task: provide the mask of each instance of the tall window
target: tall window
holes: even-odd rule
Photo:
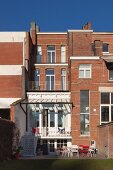
[[[109,44],[105,43],[103,43],[103,52],[107,53],[106,52],[108,53],[109,51]]]
[[[87,90],[84,90],[80,91],[80,129],[81,135],[89,135],[89,124],[90,126],[89,117],[89,91]]]
[[[34,79],[35,77],[35,82],[34,82],[36,90],[37,89],[41,88],[40,87],[40,71],[41,70],[37,69],[35,71],[35,75]]]
[[[32,127],[39,127],[39,112],[33,111],[32,110],[32,114],[31,121]]]
[[[52,69],[47,69],[46,72],[46,90],[54,90],[54,79],[55,75],[54,74],[54,70]]]
[[[63,113],[64,112],[60,111],[58,113],[58,127],[63,127]]]
[[[50,63],[55,63],[55,46],[53,45],[49,45],[51,46],[47,46],[47,62]]]
[[[109,70],[109,81],[113,81],[113,70]]]
[[[66,71],[67,70],[63,69],[61,71],[61,86],[62,90],[66,90]]]
[[[101,123],[106,123],[112,121],[113,121],[113,93],[106,92],[102,92],[104,93],[101,93],[101,107],[100,105],[101,109]]]
[[[37,46],[37,56],[36,61],[37,63],[41,63],[42,61],[42,47],[41,46]]]
[[[50,127],[54,127],[55,125],[55,112],[54,111],[50,111]]]
[[[79,67],[79,78],[91,78],[91,64],[80,64]]]
[[[65,46],[61,46],[61,63],[66,63],[66,47]]]

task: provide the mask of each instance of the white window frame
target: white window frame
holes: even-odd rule
[[[56,90],[55,89],[55,75],[53,74],[46,74],[46,78],[49,77],[50,77],[49,86],[50,84],[49,89],[47,89],[47,79],[46,82],[46,90]],[[54,85],[53,89],[52,88],[52,77],[54,77]],[[45,69],[48,70],[52,70],[55,71],[53,69]]]
[[[61,63],[66,63],[66,46],[62,45],[61,48]]]
[[[55,45],[48,45],[47,47],[47,62],[50,63],[56,63],[56,52]],[[54,47],[54,50],[49,50],[48,47],[49,47],[52,46]],[[49,60],[48,53],[50,53],[50,62]],[[54,57],[55,57],[53,61],[53,55],[54,53]],[[55,61],[54,62],[54,60],[55,60]]]
[[[80,64],[79,67],[79,78],[87,78],[87,79],[92,77],[92,65],[90,64]],[[89,77],[86,76],[86,71],[90,71],[90,73]],[[83,76],[80,75],[80,71],[83,71]],[[87,67],[88,65],[89,67],[90,68]],[[85,67],[80,67],[83,66]]]
[[[102,92],[105,93],[109,93],[110,95],[109,94],[110,99],[110,103],[108,104],[101,104],[101,97],[100,98],[100,124],[107,123],[111,121],[111,106],[113,106],[113,104],[111,104],[111,93],[113,93],[113,92]],[[101,110],[102,106],[106,106],[109,107],[109,121],[103,121],[105,122],[101,121],[102,115],[101,117],[101,112],[102,108]],[[101,96],[101,92],[100,95]]]
[[[66,69],[61,69],[61,86],[62,90],[66,90],[66,73]],[[65,72],[63,72],[64,70]]]

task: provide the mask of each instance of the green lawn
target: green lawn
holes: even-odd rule
[[[12,160],[8,161],[0,162],[0,170],[113,170],[113,161],[112,159],[106,160],[82,160],[76,159],[70,160],[52,159],[44,160]]]

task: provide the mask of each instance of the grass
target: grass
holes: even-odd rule
[[[44,159],[40,160],[34,159],[36,160],[12,160],[8,161],[0,162],[0,170],[113,170],[113,161],[112,159],[104,160],[85,160],[75,159],[70,160],[56,159]]]

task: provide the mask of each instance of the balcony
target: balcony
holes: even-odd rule
[[[69,91],[68,84],[69,83],[65,84],[62,84],[61,81],[57,81],[51,82],[53,81],[49,82],[51,81],[45,81],[40,83],[40,86],[38,81],[29,81],[27,85],[27,91],[34,91],[32,92],[39,91]]]
[[[71,138],[71,129],[66,127],[67,128],[58,127],[60,128],[56,127],[40,127],[42,128],[38,127],[40,128],[36,128],[36,132],[35,135],[41,137],[41,138],[44,137],[50,138],[48,137],[53,138]]]

